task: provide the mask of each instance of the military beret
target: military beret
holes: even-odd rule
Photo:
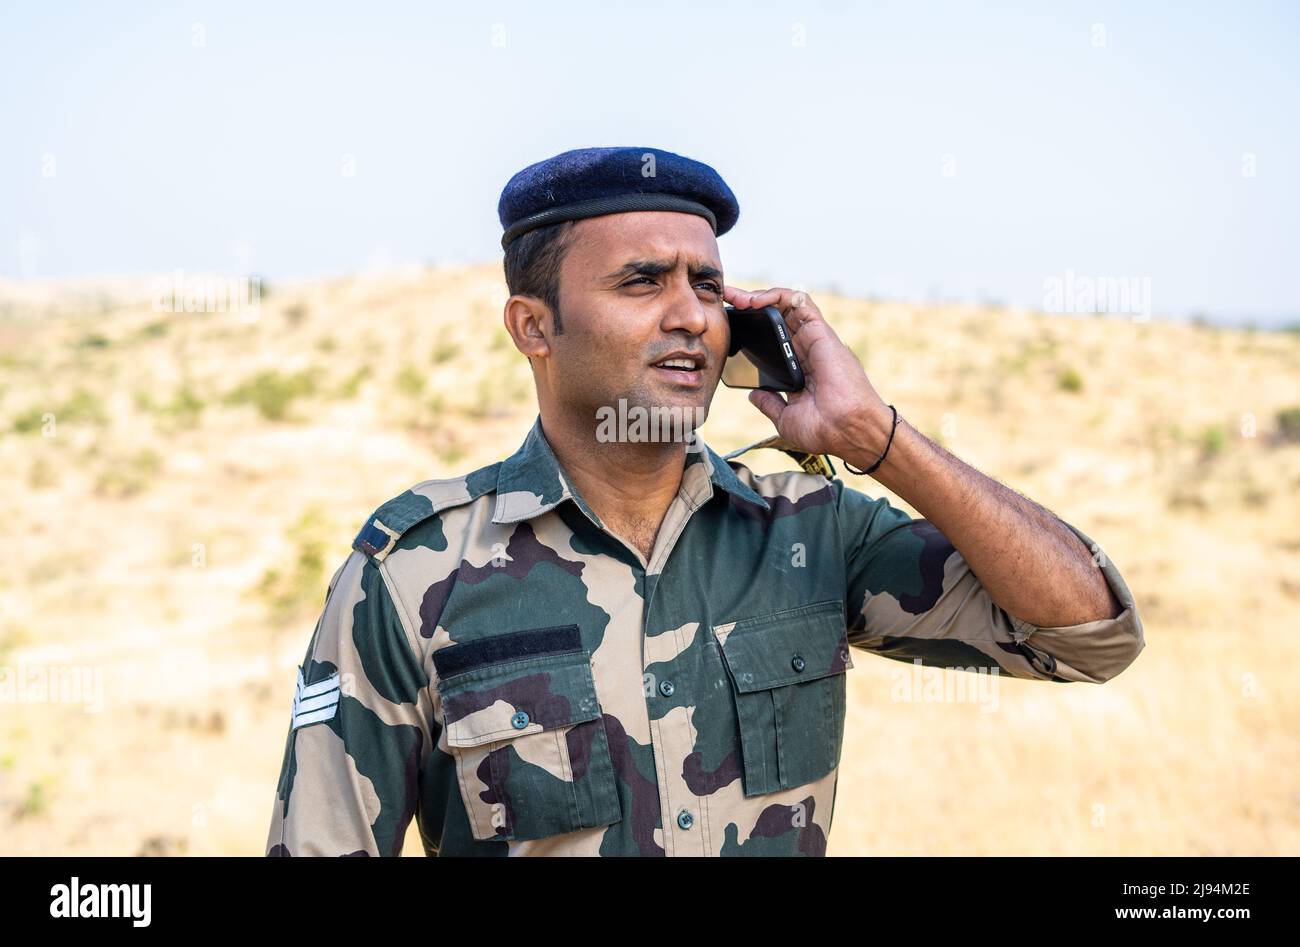
[[[529,166],[513,175],[502,191],[497,211],[503,228],[502,248],[525,232],[558,222],[632,211],[676,211],[696,214],[707,219],[718,237],[732,228],[740,215],[737,199],[720,175],[707,164],[663,150],[634,147],[605,147],[570,150]]]

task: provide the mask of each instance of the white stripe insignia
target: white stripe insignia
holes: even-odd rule
[[[301,668],[299,666],[293,708],[291,729],[334,718],[340,698],[339,672],[335,672],[325,679],[309,685],[305,684]]]

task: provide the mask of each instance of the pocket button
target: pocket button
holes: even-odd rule
[[[530,721],[529,715],[524,711],[517,711],[511,719],[511,724],[516,729],[521,730],[527,727]]]
[[[804,660],[800,655],[796,654],[791,658],[791,667],[797,672],[802,672],[806,665]]]

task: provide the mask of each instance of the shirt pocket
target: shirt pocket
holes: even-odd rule
[[[616,782],[602,712],[595,690],[588,650],[583,649],[577,624],[506,633],[442,648],[433,654],[442,706],[446,742],[455,761],[460,792],[475,840],[535,839],[616,822],[621,818]]]
[[[853,666],[848,646],[844,604],[838,600],[826,600],[714,626],[732,686],[742,751],[744,796],[756,796],[809,783],[830,773],[839,764],[846,710],[846,670]]]

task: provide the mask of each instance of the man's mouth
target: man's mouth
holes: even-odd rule
[[[678,352],[670,355],[652,364],[652,366],[663,373],[664,377],[668,378],[677,383],[693,387],[702,384],[704,376],[703,370],[707,362],[704,354],[682,353]]]

